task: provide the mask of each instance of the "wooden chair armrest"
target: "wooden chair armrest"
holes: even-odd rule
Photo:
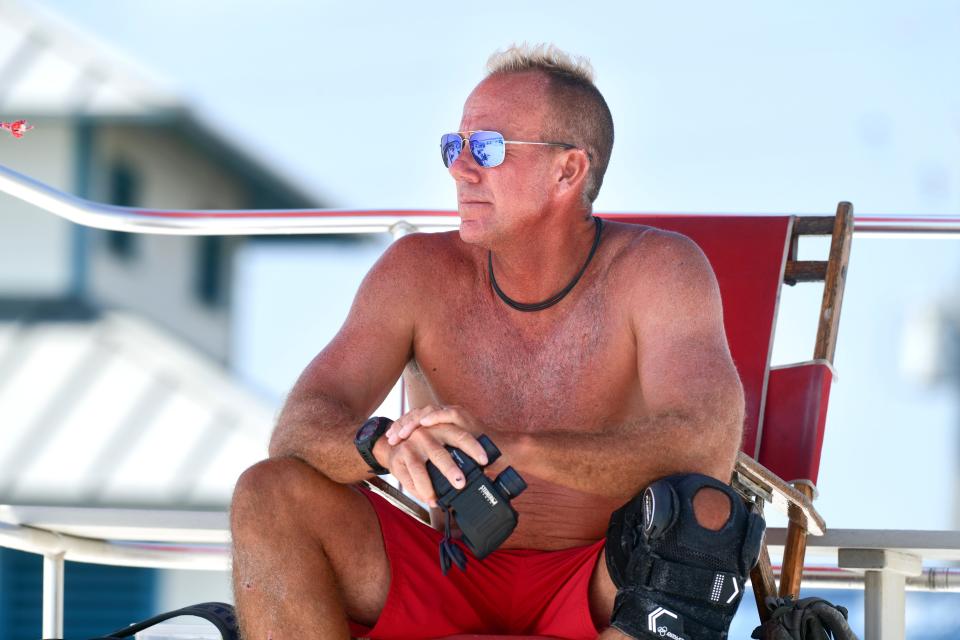
[[[758,498],[770,503],[796,524],[813,535],[822,536],[826,529],[825,521],[815,509],[810,498],[746,454],[739,452],[736,464],[731,481],[731,486],[746,499],[753,501]]]

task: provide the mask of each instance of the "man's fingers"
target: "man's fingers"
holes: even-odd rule
[[[486,465],[488,461],[486,454],[479,442],[472,434],[457,425],[446,423],[438,423],[423,431],[418,431],[411,434],[411,440],[417,439],[421,444],[422,451],[430,451],[434,442],[452,446],[458,448],[482,465]]]
[[[396,420],[388,429],[385,434],[390,445],[394,445],[408,438],[419,426],[435,426],[448,424],[469,430],[472,423],[471,419],[462,410],[460,406],[441,406],[427,405],[420,408],[411,410]]]
[[[451,445],[458,448],[475,460],[481,465],[486,465],[488,461],[486,453],[481,445],[475,436],[468,432],[458,429],[452,437]]]
[[[409,437],[416,428],[423,424],[422,420],[424,416],[429,415],[438,410],[438,408],[430,405],[408,412],[405,417],[407,418],[398,428],[396,434],[400,439],[405,439]]]
[[[397,459],[394,463],[391,469],[391,473],[397,480],[401,486],[408,490],[412,490],[413,482],[407,469],[406,464],[403,460]]]
[[[395,444],[399,439],[397,435],[402,427],[410,417],[410,412],[397,418],[386,431],[384,435],[390,444]]]
[[[387,439],[389,444],[394,445],[400,442],[401,438],[399,434],[402,429],[411,419],[411,413],[409,412],[397,419],[387,430],[384,435]]]
[[[436,505],[436,499],[428,475],[422,462],[414,461],[399,460],[392,472],[404,490],[410,493],[418,499],[432,507]]]
[[[424,462],[414,461],[407,465],[413,484],[411,488],[418,497],[432,507],[437,506],[435,493],[427,471]]]
[[[481,464],[486,465],[488,461],[486,454],[476,437],[472,434],[476,429],[473,419],[460,406],[449,406],[436,409],[420,416],[419,421],[420,425],[431,428],[435,430],[446,427],[454,427],[450,432],[455,435],[444,437],[444,442],[461,449],[471,457]]]
[[[466,427],[464,420],[459,407],[454,406],[436,408],[431,411],[423,413],[420,417],[420,423],[424,426],[432,426],[442,423],[447,423],[456,425],[462,427]]]
[[[464,474],[444,445],[455,446],[482,465],[489,464],[486,452],[475,437],[459,423],[438,421],[444,416],[461,423],[472,419],[456,407],[439,408],[428,406],[407,413],[396,421],[389,432],[390,444],[397,447],[392,472],[403,487],[418,499],[432,506],[437,504],[436,493],[426,468],[428,461],[433,463],[455,489],[460,490],[465,486]],[[419,430],[421,424],[432,428]]]
[[[397,419],[385,432],[389,444],[394,445],[407,438],[420,424],[420,418],[426,414],[436,410],[438,408],[432,405],[428,405],[421,408],[413,409]]]
[[[429,459],[447,479],[455,489],[461,489],[466,485],[462,471],[454,461],[448,450],[443,447],[433,447],[428,452]]]

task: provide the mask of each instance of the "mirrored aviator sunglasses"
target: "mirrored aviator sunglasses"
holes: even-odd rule
[[[503,162],[505,155],[505,140],[501,133],[493,131],[476,131],[470,132],[469,139],[460,133],[452,133],[444,134],[441,138],[441,152],[444,166],[448,168],[454,163],[461,153],[465,142],[469,144],[471,154],[479,166],[487,168],[496,167]]]

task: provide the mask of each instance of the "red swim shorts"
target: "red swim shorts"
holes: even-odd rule
[[[462,633],[535,635],[574,639],[595,640],[599,632],[592,621],[589,609],[588,590],[593,568],[603,548],[603,539],[591,545],[556,551],[543,551],[519,549],[498,550],[479,562],[467,551],[468,564],[466,573],[453,566],[446,577],[439,568],[438,551],[442,533],[410,517],[379,496],[365,489],[361,489],[377,513],[391,570],[391,581],[385,606],[373,629],[350,621],[351,636],[380,640],[398,639],[409,640],[441,637]]]

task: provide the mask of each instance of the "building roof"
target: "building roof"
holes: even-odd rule
[[[183,93],[173,80],[143,66],[130,56],[78,27],[54,12],[39,5],[27,5],[19,0],[0,0],[0,120],[39,118],[83,118],[104,121],[140,122],[154,126],[168,127],[237,172],[274,208],[314,208],[328,205],[324,198],[271,168],[259,158],[258,152],[227,132],[219,131],[211,119],[200,114],[182,97]],[[255,201],[257,207],[268,205]]]
[[[0,408],[4,437],[0,439],[0,503],[15,504],[200,508],[221,508],[228,504],[236,478],[246,467],[266,456],[266,447],[273,420],[273,408],[237,383],[226,370],[169,335],[135,316],[114,312],[100,313],[77,301],[4,301],[0,305]]]
[[[0,0],[0,78],[0,113],[21,112],[42,115],[60,115],[80,113],[92,115],[145,115],[163,109],[184,108],[174,84],[139,65],[130,57],[76,27],[53,12],[37,5],[26,6],[18,0]]]

